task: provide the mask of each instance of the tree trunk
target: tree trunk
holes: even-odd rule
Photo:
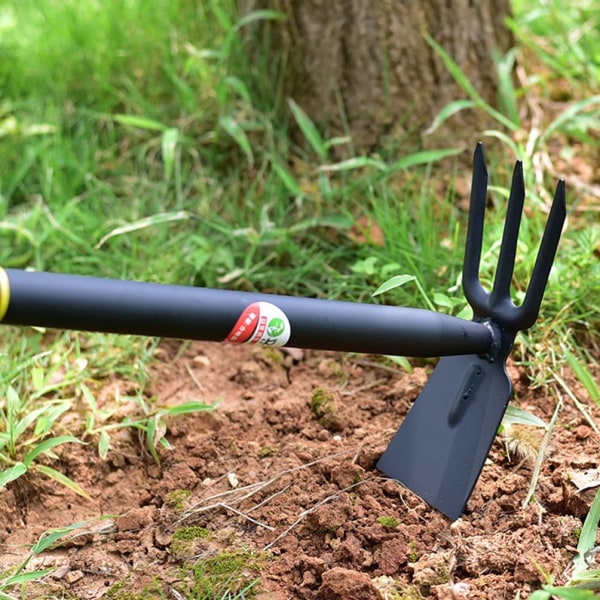
[[[496,102],[496,72],[493,60],[493,50],[504,52],[512,45],[512,36],[504,24],[504,17],[509,14],[509,0],[298,0],[259,0],[258,4],[286,12],[288,20],[276,26],[277,53],[285,57],[284,89],[328,135],[341,135],[349,127],[355,147],[365,149],[373,147],[387,132],[396,136],[411,133],[420,134],[448,102],[465,96],[423,35],[426,31],[453,58],[481,96],[494,106]],[[483,125],[480,114],[462,114],[454,120],[454,128],[473,130]],[[245,0],[245,10],[258,7],[256,0]]]

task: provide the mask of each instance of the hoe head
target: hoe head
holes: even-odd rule
[[[489,326],[494,341],[487,353],[480,355],[461,355],[442,358],[377,465],[382,472],[397,480],[452,520],[457,519],[464,511],[499,427],[511,394],[512,386],[506,371],[506,361],[518,330],[528,329],[536,320],[559,240],[566,214],[564,181],[559,182],[525,298],[520,306],[516,307],[510,296],[510,286],[513,275],[520,222],[525,196],[522,166],[520,162],[515,165],[495,280],[490,292],[485,291],[479,280],[479,272],[488,176],[481,142],[475,150],[468,228],[463,270],[463,286],[466,297],[474,312],[474,320]]]

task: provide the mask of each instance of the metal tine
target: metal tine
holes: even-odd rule
[[[488,305],[493,308],[495,313],[507,311],[507,318],[511,314],[510,312],[514,307],[510,294],[510,288],[515,265],[518,237],[525,197],[525,190],[522,161],[517,161],[513,173],[503,234],[497,265],[496,273]]]
[[[473,168],[467,235],[463,267],[462,282],[465,295],[474,312],[476,317],[489,317],[489,309],[488,305],[489,295],[483,288],[479,279],[479,271],[481,255],[488,180],[488,175],[482,143],[478,142],[474,153]]]
[[[524,330],[532,326],[537,318],[547,282],[553,263],[566,215],[565,181],[561,178],[557,185],[552,205],[530,280],[523,303],[516,310],[515,316],[510,321],[510,325],[517,330]]]

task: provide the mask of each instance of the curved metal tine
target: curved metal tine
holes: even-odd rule
[[[530,280],[523,303],[516,311],[516,318],[511,321],[511,325],[520,330],[526,329],[532,326],[537,318],[549,275],[551,270],[566,216],[565,182],[561,179],[557,185],[552,205]]]
[[[514,304],[510,296],[510,288],[515,266],[517,244],[525,196],[525,190],[522,161],[517,161],[513,173],[503,234],[497,265],[496,273],[490,297],[490,306],[493,310],[494,314],[503,319],[509,319],[514,309]]]
[[[463,266],[462,283],[464,293],[476,316],[488,316],[489,310],[489,295],[482,287],[479,278],[479,273],[484,223],[484,218],[487,190],[488,176],[483,149],[483,145],[480,141],[476,147],[474,154],[467,236]]]

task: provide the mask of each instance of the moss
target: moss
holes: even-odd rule
[[[194,543],[198,540],[205,540],[211,538],[211,533],[207,528],[195,526],[197,527],[186,527],[176,530],[173,535],[170,547],[171,552],[174,557],[179,559],[183,559],[192,554],[194,550]]]
[[[258,570],[264,561],[264,556],[247,550],[240,550],[233,552],[223,552],[207,559],[196,565],[192,569],[193,582],[191,591],[194,598],[209,598],[220,597],[225,591],[232,596],[242,593],[244,598],[251,598],[257,591],[256,586]]]
[[[339,431],[343,429],[343,424],[338,412],[338,406],[337,395],[333,392],[319,387],[314,392],[311,398],[309,405],[319,424],[330,431]]]
[[[181,489],[177,489],[172,491],[168,493],[165,499],[165,504],[170,507],[180,510],[184,508],[185,501],[191,496],[192,492],[189,490]]]
[[[400,522],[398,518],[390,516],[380,516],[377,521],[383,527],[391,529],[399,526]]]
[[[130,589],[130,584],[129,577],[116,583],[107,590],[104,597],[113,600],[162,600],[166,597],[163,591],[160,583],[157,579],[153,579],[152,583],[144,588],[140,592],[135,592]]]
[[[210,530],[203,527],[197,526],[187,527],[181,528],[177,530],[173,533],[173,540],[188,541],[199,539],[206,539],[210,538],[211,534]]]
[[[265,446],[259,449],[258,456],[261,458],[271,457],[275,456],[279,453],[279,449],[275,446]]]
[[[419,555],[418,551],[417,544],[414,540],[410,540],[412,541],[409,541],[409,552],[408,557],[410,562],[415,562],[419,559]]]
[[[387,576],[381,576],[373,580],[375,586],[379,591],[383,598],[387,600],[424,600],[425,597],[422,594],[420,589],[415,584],[405,584],[400,581],[395,580],[391,577]]]

